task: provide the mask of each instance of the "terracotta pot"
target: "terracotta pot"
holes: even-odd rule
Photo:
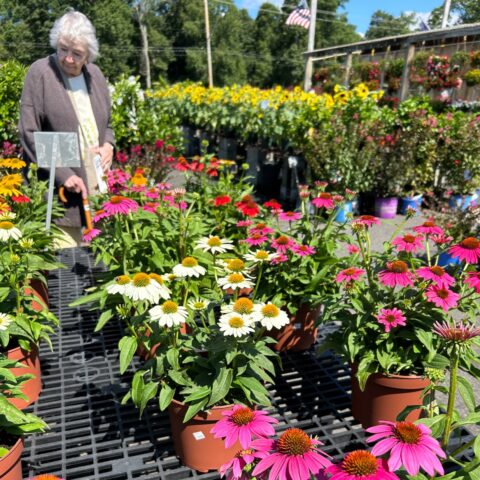
[[[418,405],[422,405],[422,390],[431,383],[428,379],[419,376],[397,375],[372,374],[368,379],[366,385],[365,390],[361,392],[357,378],[354,373],[356,367],[352,367],[352,415],[357,420],[366,428],[377,425],[380,420],[395,421],[400,413],[408,406]],[[421,413],[421,409],[416,409],[409,413],[406,418],[407,421],[414,421],[419,419]]]
[[[22,480],[22,474],[21,457],[24,447],[23,441],[20,437],[14,445],[10,450],[8,454],[0,458],[0,480]]]
[[[49,299],[48,286],[43,282],[39,279],[31,279],[30,284],[33,289],[35,293],[33,294],[36,296],[40,299],[45,303],[48,308],[49,306]],[[44,272],[45,277],[46,276],[48,272]]]
[[[312,308],[308,303],[301,304],[296,314],[290,316],[290,323],[281,329],[273,329],[270,335],[278,341],[273,348],[277,351],[282,352],[286,351],[299,352],[309,349],[315,343],[317,335],[317,330],[315,323],[322,310],[322,305]]]
[[[30,405],[38,400],[42,388],[41,381],[41,369],[39,356],[37,347],[32,347],[32,351],[28,352],[18,347],[7,351],[7,358],[11,360],[15,360],[25,365],[25,367],[14,368],[10,369],[15,375],[33,374],[34,378],[26,381],[21,389],[28,399],[28,401],[18,398],[8,398],[9,402],[18,408],[23,409]]]
[[[168,409],[174,446],[176,453],[184,465],[195,470],[202,472],[206,472],[210,470],[216,470],[223,464],[232,459],[241,448],[238,442],[227,450],[222,439],[215,439],[211,431],[216,422],[222,418],[222,412],[231,408],[230,406],[213,407],[209,413],[203,412],[199,413],[186,423],[182,423],[188,407],[180,402],[173,400]]]

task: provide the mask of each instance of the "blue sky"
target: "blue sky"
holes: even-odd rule
[[[443,5],[443,0],[349,0],[345,6],[345,10],[339,10],[342,12],[346,11],[349,19],[349,22],[357,26],[357,31],[363,33],[367,30],[371,16],[373,12],[380,9],[388,12],[394,15],[398,15],[403,11],[411,11],[421,13],[429,12],[434,8]],[[235,0],[235,4],[241,8],[247,8],[251,16],[255,17],[259,7],[265,0]],[[283,0],[268,0],[273,4],[280,6],[283,4]]]

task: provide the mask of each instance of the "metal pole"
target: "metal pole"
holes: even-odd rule
[[[209,88],[213,87],[213,79],[212,58],[211,53],[210,32],[209,15],[208,0],[204,0],[205,14],[205,24],[206,36],[207,58],[208,76]]]
[[[443,15],[441,28],[443,29],[447,27],[451,3],[451,0],[445,0],[444,6],[444,10]]]
[[[316,16],[317,12],[317,0],[311,0],[311,6],[310,11],[311,19],[309,28],[308,43],[307,52],[309,55],[307,56],[305,69],[304,90],[309,91],[312,86],[312,81],[313,59],[311,54],[315,47]]]

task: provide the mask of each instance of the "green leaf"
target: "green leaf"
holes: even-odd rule
[[[163,384],[160,391],[159,400],[159,407],[161,411],[164,411],[170,404],[175,394],[175,389],[171,388],[168,384]]]
[[[250,362],[249,366],[261,379],[263,382],[274,384],[274,380],[262,367],[257,364],[253,362]]]
[[[455,422],[453,426],[453,430],[461,426],[480,423],[480,412],[473,412],[475,413],[471,413],[468,415],[462,420]]]
[[[84,304],[94,302],[100,299],[105,293],[101,290],[100,290],[95,291],[95,292],[77,299],[69,304],[68,306],[72,308],[72,307],[76,307]]]
[[[177,349],[173,348],[169,348],[166,355],[168,363],[175,369],[179,369],[180,367],[178,360],[179,358],[179,352]]]
[[[233,369],[228,369],[223,367],[213,382],[211,390],[210,400],[209,398],[208,406],[214,405],[224,398],[228,393],[231,387],[233,379]]]
[[[251,377],[238,377],[235,382],[237,384],[243,389],[245,393],[248,391],[249,395],[252,399],[257,401],[261,405],[270,405],[270,401],[267,395],[267,391],[265,387],[256,379]]]
[[[477,435],[477,436],[475,439],[473,446],[473,451],[477,459],[480,459],[480,435]]]
[[[200,411],[202,411],[207,404],[208,402],[208,398],[203,399],[191,404],[187,410],[185,417],[183,421],[185,423],[189,421],[192,418]]]
[[[137,340],[135,337],[124,336],[119,342],[120,358],[120,371],[122,375],[125,372],[129,366],[138,347]]]
[[[212,389],[208,386],[204,386],[196,389],[195,392],[189,395],[184,399],[184,403],[188,403],[198,401],[196,400],[202,399],[209,396]]]
[[[189,386],[190,384],[189,380],[183,376],[180,372],[174,370],[170,370],[168,373],[169,377],[176,383],[179,385],[184,386]]]
[[[135,373],[132,381],[131,396],[133,403],[138,407],[140,406],[143,390],[145,385],[143,377],[144,372],[140,371]]]
[[[142,392],[141,402],[140,407],[140,416],[142,415],[145,408],[148,402],[149,401],[156,396],[158,388],[158,383],[154,382],[150,381],[152,382],[147,383],[144,388]]]
[[[457,380],[458,382],[458,389],[461,396],[466,406],[471,413],[475,412],[476,406],[475,396],[472,385],[466,378],[458,376]]]
[[[97,332],[101,330],[109,320],[113,317],[113,313],[111,309],[110,309],[103,311],[99,318],[97,324],[95,328],[95,332]]]

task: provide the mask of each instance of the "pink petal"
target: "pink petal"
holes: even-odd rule
[[[271,455],[267,457],[266,457],[259,462],[253,471],[252,474],[254,477],[262,473],[267,470],[270,466],[276,462],[276,458],[281,455],[277,453],[275,453]]]
[[[373,447],[371,451],[372,455],[377,456],[377,457],[382,455],[393,448],[398,442],[398,440],[394,438],[390,437],[380,441]]]
[[[390,453],[390,456],[388,460],[388,466],[391,471],[395,471],[399,469],[402,465],[401,450],[401,446],[397,444],[392,449]]]
[[[405,468],[410,475],[414,475],[418,474],[420,468],[419,461],[417,457],[415,449],[408,445],[402,445],[402,462]]]
[[[249,427],[248,426],[244,426],[239,429],[239,440],[241,445],[243,449],[247,449],[250,445],[252,438]]]
[[[269,475],[269,480],[279,480],[286,479],[285,473],[288,465],[289,458],[287,455],[279,454],[273,454],[278,455],[276,461],[272,465]]]

